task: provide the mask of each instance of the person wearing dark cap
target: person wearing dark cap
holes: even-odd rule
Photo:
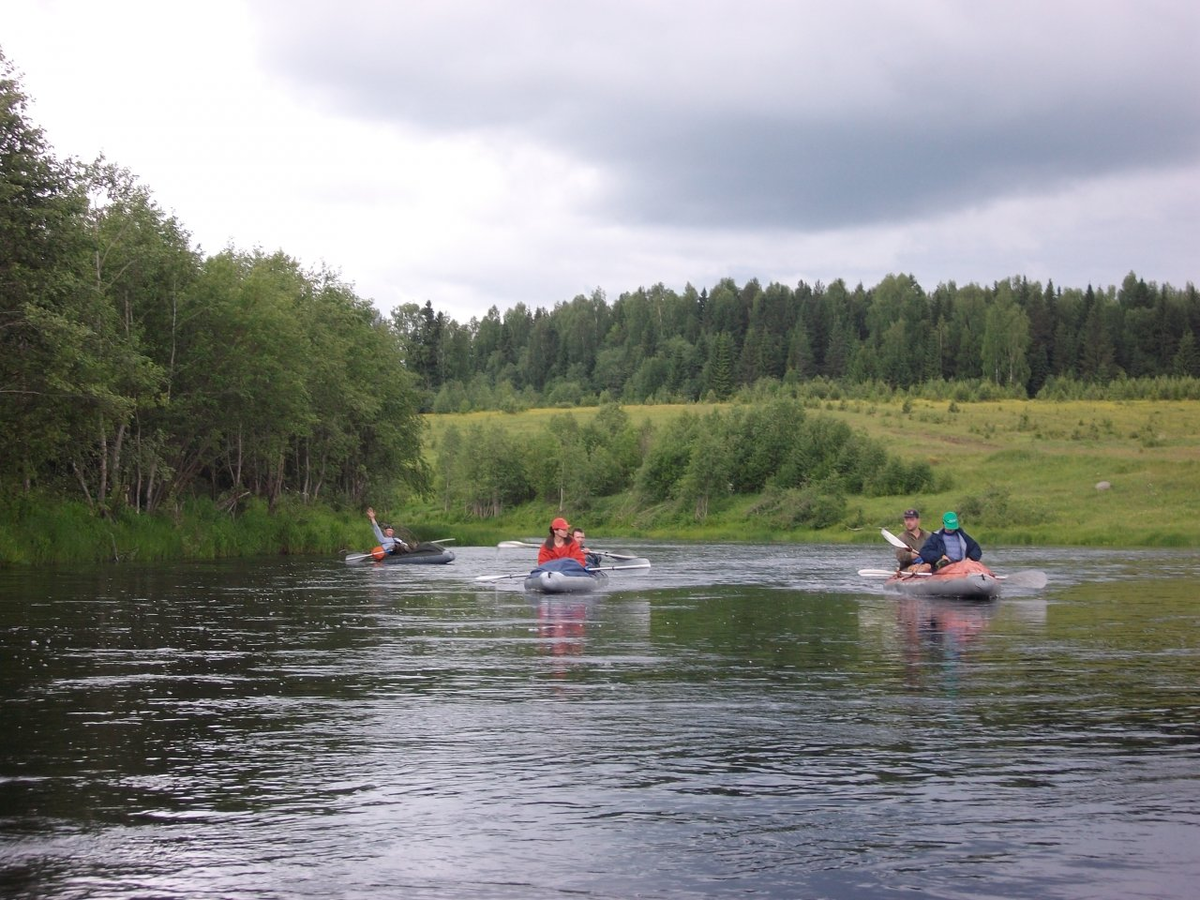
[[[374,508],[368,507],[366,512],[380,546],[385,554],[406,553],[411,549],[405,541],[395,535],[394,529],[389,525],[380,526],[376,519]]]
[[[982,556],[981,546],[961,528],[956,511],[947,511],[943,517],[943,527],[932,534],[922,547],[913,565],[913,571],[927,571],[938,569],[947,564],[968,559],[979,561]]]
[[[551,523],[548,537],[539,550],[538,559],[539,566],[550,560],[567,558],[574,559],[582,565],[587,566],[587,561],[581,545],[572,538],[569,524],[563,517],[557,517]]]
[[[903,513],[904,529],[898,536],[909,548],[897,548],[895,554],[899,567],[906,568],[911,565],[925,543],[930,538],[930,533],[921,527],[919,512],[914,508],[910,508]]]

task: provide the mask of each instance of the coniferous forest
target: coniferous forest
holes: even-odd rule
[[[451,481],[468,479],[477,487],[506,473],[467,469],[554,446],[519,446],[489,454],[455,450],[456,432],[429,464],[422,442],[422,413],[602,405],[590,447],[601,448],[588,489],[601,495],[637,487],[649,503],[685,495],[699,516],[714,484],[739,492],[800,489],[838,477],[838,492],[917,490],[931,478],[928,467],[895,464],[878,448],[786,405],[802,393],[854,392],[955,397],[1083,397],[1200,398],[1200,297],[1192,283],[1177,288],[1129,274],[1119,286],[1063,286],[1015,277],[989,284],[923,286],[907,274],[891,274],[875,285],[733,282],[672,290],[660,284],[608,298],[599,290],[543,308],[520,304],[460,324],[428,303],[403,305],[385,316],[335,274],[309,270],[283,252],[196,250],[183,224],[162,211],[134,176],[113,163],[58,160],[27,112],[27,99],[11,64],[0,54],[0,418],[0,496],[71,497],[99,512],[151,512],[197,495],[234,509],[242,498],[356,504],[371,496],[452,493]],[[736,395],[762,398],[762,405],[710,420],[686,416],[657,435],[636,432],[623,417],[620,404],[724,401]],[[552,498],[562,480],[548,470],[507,494],[498,488],[462,496],[463,513],[487,517],[500,499]],[[818,491],[808,522],[829,518]],[[689,455],[702,442],[706,465],[691,464]],[[474,434],[471,443],[509,438]]]

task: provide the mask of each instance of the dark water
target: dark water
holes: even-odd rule
[[[526,570],[531,552],[467,548],[446,568],[350,568],[333,559],[0,572],[0,895],[25,898],[585,898],[1194,897],[1200,867],[1200,555],[996,550],[987,555],[996,571],[1046,570],[1049,586],[987,603],[897,599],[856,569],[889,565],[888,548],[631,545],[655,564],[650,572],[614,573],[606,593],[583,600],[527,597],[515,582],[476,586],[474,575]]]

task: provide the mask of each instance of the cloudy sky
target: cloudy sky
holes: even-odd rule
[[[1200,4],[1193,0],[672,0],[406,0],[204,0],[5,0],[0,6],[0,46],[21,74],[31,113],[58,155],[108,159],[133,171],[207,254],[226,248],[282,250],[309,266],[328,265],[383,310],[425,300],[460,321],[520,302],[545,308],[600,287],[610,297],[651,284],[710,286],[721,278],[874,284],[891,271],[912,273],[928,290],[945,281],[988,283],[1014,275],[1071,286],[1119,284],[1126,273],[1182,287],[1200,274]]]

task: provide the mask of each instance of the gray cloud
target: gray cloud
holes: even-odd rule
[[[469,134],[498,143],[533,141],[599,170],[611,186],[592,213],[632,224],[701,228],[745,226],[805,230],[899,222],[1121,172],[1189,164],[1200,156],[1200,8],[1189,2],[953,2],[840,4],[776,2],[674,4],[532,1],[505,3],[282,5],[262,31],[274,71],[323,106],[434,133]]]

